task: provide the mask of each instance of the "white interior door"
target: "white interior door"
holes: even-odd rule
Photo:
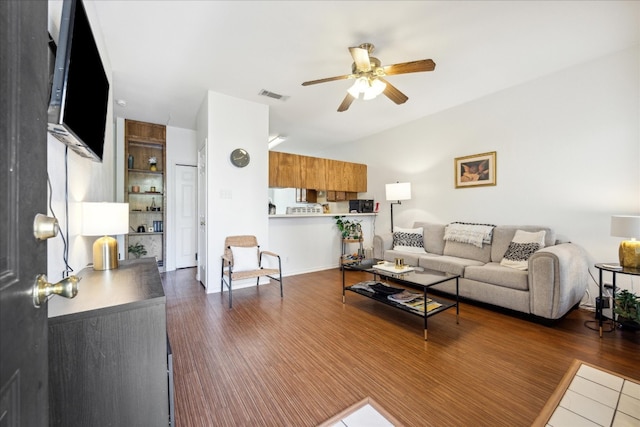
[[[198,152],[198,176],[197,187],[198,201],[197,205],[198,219],[198,229],[197,238],[198,242],[197,265],[197,278],[206,289],[207,285],[206,265],[207,259],[207,228],[206,224],[207,212],[207,191],[206,150],[207,142],[205,138],[204,146]]]
[[[174,198],[176,205],[174,210],[176,220],[175,245],[176,243],[175,262],[176,268],[184,268],[196,266],[197,237],[197,226],[198,222],[197,213],[197,169],[195,166],[183,165],[176,165],[175,170],[175,185],[176,197]]]

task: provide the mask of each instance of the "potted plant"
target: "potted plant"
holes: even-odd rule
[[[362,235],[361,221],[351,220],[345,220],[343,216],[334,216],[335,221],[336,219],[336,224],[341,234],[343,239],[360,239]]]
[[[640,298],[634,294],[625,289],[616,293],[614,303],[614,313],[618,315],[617,321],[623,328],[636,330],[640,329]]]
[[[138,242],[134,245],[129,245],[128,248],[128,252],[134,255],[136,259],[140,258],[142,256],[147,254],[147,252],[143,244],[142,244]]]
[[[156,171],[157,169],[157,158],[154,156],[153,156],[149,158],[150,170],[152,171]]]

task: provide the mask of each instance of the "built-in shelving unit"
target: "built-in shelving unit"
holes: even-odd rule
[[[164,234],[166,203],[166,150],[166,126],[129,120],[125,120],[125,192],[125,201],[129,203],[130,214],[129,221],[131,229],[126,238],[126,248],[137,243],[143,244],[147,253],[144,257],[156,257],[159,268],[163,269],[166,250],[166,240]],[[152,158],[156,160],[155,168],[150,161]],[[127,259],[134,258],[133,254],[128,253]]]

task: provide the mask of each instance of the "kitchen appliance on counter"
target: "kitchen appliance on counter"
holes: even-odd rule
[[[316,205],[310,205],[312,206],[299,207],[301,206],[289,207],[286,208],[286,215],[297,214],[301,214],[299,215],[308,214],[322,214],[323,210],[322,206]]]
[[[373,200],[368,200],[359,199],[355,200],[349,200],[349,212],[354,213],[354,212],[361,213],[373,213],[374,204]]]

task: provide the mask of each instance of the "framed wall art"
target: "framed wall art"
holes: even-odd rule
[[[496,186],[496,151],[460,157],[454,159],[455,182],[455,188],[459,188],[483,186]]]

